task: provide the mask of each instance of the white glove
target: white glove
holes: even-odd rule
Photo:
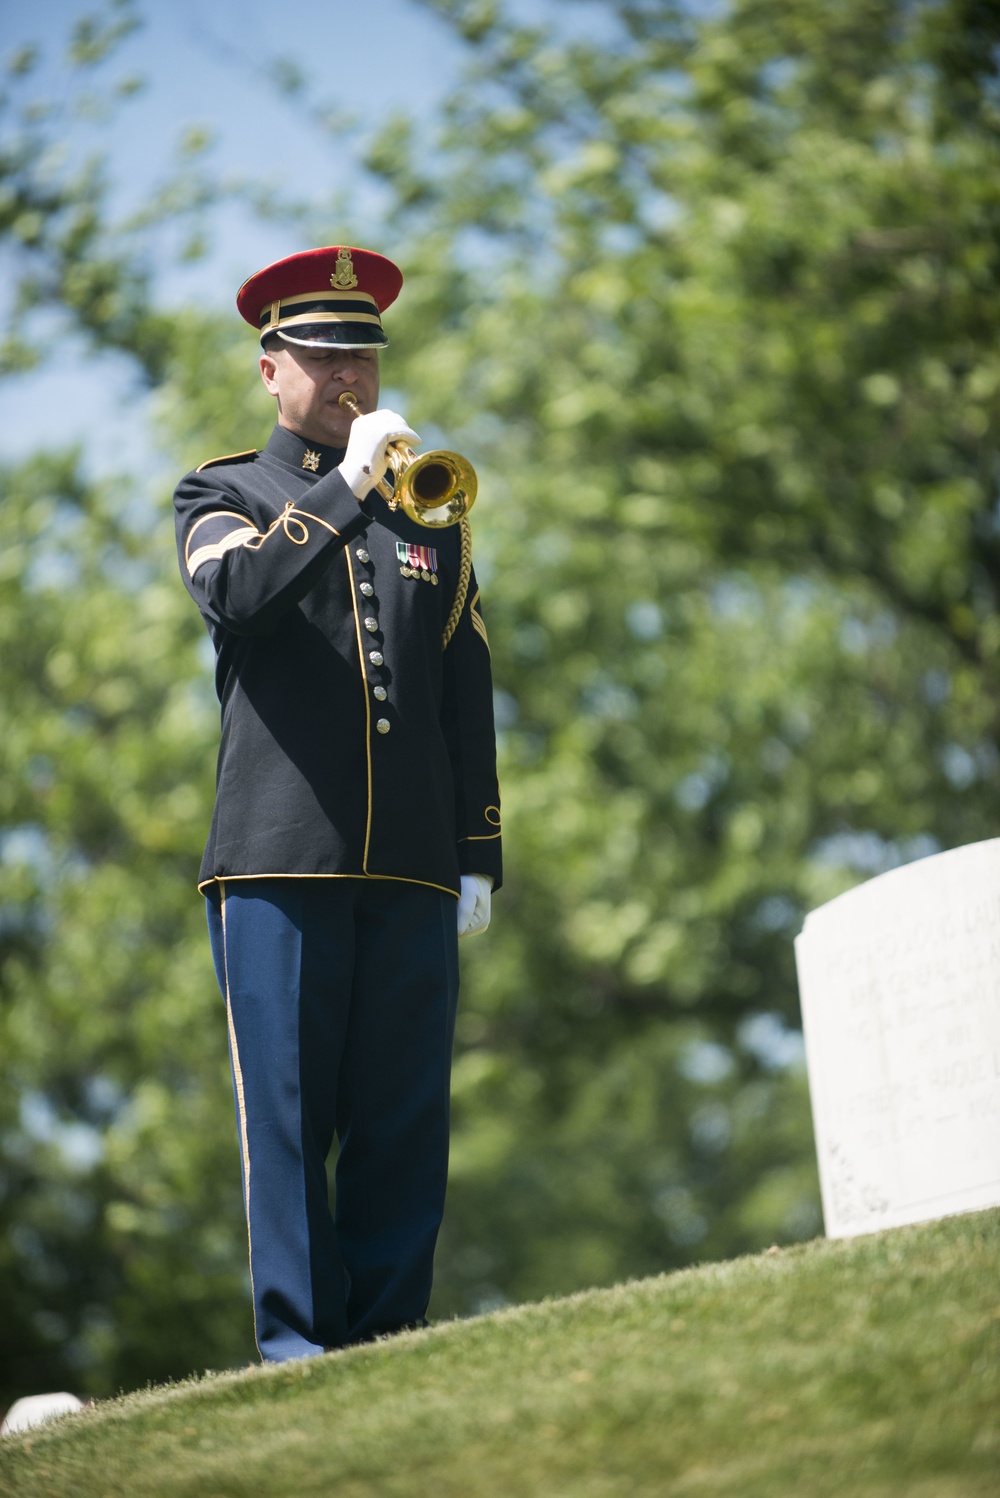
[[[491,912],[491,892],[493,881],[491,877],[478,874],[461,874],[461,892],[458,904],[458,934],[459,938],[475,935],[485,931],[489,925]]]
[[[352,423],[344,459],[339,466],[339,471],[359,500],[364,498],[382,477],[386,466],[386,448],[390,441],[402,439],[412,444],[419,441],[417,434],[410,429],[401,415],[387,408],[356,417]]]

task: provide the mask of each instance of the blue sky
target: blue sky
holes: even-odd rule
[[[105,86],[130,73],[143,79],[143,91],[121,108],[112,127],[90,126],[73,132],[71,150],[106,149],[118,210],[132,210],[166,175],[184,129],[204,125],[215,139],[209,159],[217,172],[277,186],[301,198],[323,200],[338,191],[346,194],[358,222],[377,205],[359,167],[354,146],[334,148],[275,87],[275,60],[285,59],[305,71],[318,98],[370,126],[399,106],[425,119],[457,81],[465,51],[447,27],[416,0],[154,0],[145,0],[142,28],[126,40],[94,80]],[[44,445],[82,440],[96,472],[143,460],[148,443],[146,406],[137,396],[124,362],[109,356],[96,360],[64,339],[42,371],[0,385],[0,457],[19,457]],[[229,306],[241,281],[259,266],[301,247],[293,230],[277,223],[261,224],[232,206],[215,214],[212,254],[189,271],[166,271],[160,289],[170,300],[191,298]],[[34,0],[29,8],[0,0],[0,56],[5,61],[23,44],[34,41],[42,47],[42,65],[29,86],[33,94],[56,96],[60,75],[58,63],[75,19],[100,8],[83,0]]]
[[[73,126],[67,147],[78,154],[106,152],[117,211],[134,210],[167,175],[185,129],[204,126],[215,141],[208,159],[215,173],[278,187],[299,199],[320,203],[344,194],[359,242],[388,249],[362,230],[366,221],[377,224],[378,197],[359,166],[359,136],[337,145],[303,120],[302,108],[276,88],[276,74],[284,62],[299,66],[310,82],[309,95],[371,127],[399,108],[424,123],[458,82],[467,53],[453,31],[419,0],[135,0],[142,23],[92,78],[96,89],[106,90],[127,74],[142,79],[142,91],[119,109],[111,125]],[[152,449],[148,401],[142,398],[126,360],[87,352],[78,341],[60,335],[43,370],[0,383],[0,460],[21,458],[43,446],[81,442],[92,474],[148,466]],[[211,254],[184,270],[165,261],[156,293],[161,300],[233,307],[236,289],[252,271],[303,246],[292,226],[263,222],[228,203],[213,213]],[[108,0],[33,0],[29,6],[0,0],[0,66],[27,42],[40,45],[43,62],[24,87],[29,96],[57,98],[66,78],[59,65],[74,23],[83,15],[106,12]],[[607,0],[506,0],[506,8],[524,22],[553,21],[562,33],[612,39],[617,28]]]

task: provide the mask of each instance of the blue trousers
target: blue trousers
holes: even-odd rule
[[[443,1212],[447,1174],[450,1073],[458,983],[455,898],[432,888],[398,881],[292,878],[231,881],[212,888],[208,901],[209,930],[219,983],[226,1003],[249,1239],[256,1342],[268,1362],[300,1357],[423,1323],[431,1288],[434,1249]],[[330,1212],[326,1163],[335,1134],[339,1142],[334,1213]]]

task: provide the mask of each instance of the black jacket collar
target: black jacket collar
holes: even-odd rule
[[[308,441],[283,426],[276,425],[264,450],[271,456],[293,468],[323,476],[339,466],[343,459],[346,449]]]

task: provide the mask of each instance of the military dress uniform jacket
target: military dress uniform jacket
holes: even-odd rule
[[[214,815],[198,883],[204,890],[214,881],[272,875],[364,877],[418,882],[458,894],[464,872],[501,877],[500,826],[489,650],[474,573],[457,627],[446,649],[441,642],[459,582],[460,527],[428,531],[374,495],[360,504],[336,469],[344,450],[312,444],[277,426],[265,449],[218,460],[185,476],[174,493],[181,572],[215,643],[222,726]]]

